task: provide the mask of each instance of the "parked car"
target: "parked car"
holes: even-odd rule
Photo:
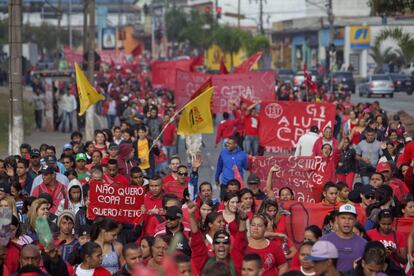
[[[410,63],[405,66],[405,67],[401,69],[401,73],[407,75],[407,76],[411,76],[414,72],[414,62],[410,62]]]
[[[414,88],[414,84],[412,81],[411,77],[407,75],[394,73],[390,73],[389,75],[394,83],[395,88],[395,92],[405,92],[409,95],[412,95],[413,93]]]
[[[344,71],[339,71],[335,72],[332,72],[327,78],[325,82],[328,88],[332,80],[333,89],[335,92],[338,88],[338,85],[342,84],[343,88],[344,86],[345,91],[350,91],[353,95],[355,92],[355,80],[354,80],[352,72]]]
[[[295,74],[293,70],[289,69],[279,69],[277,70],[276,71],[276,78],[277,82],[288,84],[290,84],[292,83],[292,79]]]
[[[389,75],[381,74],[375,74],[377,75],[372,75],[367,78],[363,79],[359,85],[359,96],[361,97],[365,95],[369,98],[373,95],[382,95],[383,98],[387,95],[391,98],[393,98],[395,89],[395,87],[394,83]]]

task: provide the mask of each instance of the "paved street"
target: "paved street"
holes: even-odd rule
[[[380,96],[374,96],[370,98],[364,97],[359,97],[357,92],[351,96],[354,103],[363,102],[368,102],[379,101],[381,106],[386,110],[391,113],[395,113],[401,110],[403,110],[414,116],[414,95],[408,95],[404,92],[398,92],[394,94],[394,98],[383,98]]]

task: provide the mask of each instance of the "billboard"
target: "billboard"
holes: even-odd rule
[[[370,48],[370,37],[371,39],[370,28],[367,26],[353,26],[352,25],[350,34],[351,36],[351,49],[365,49]]]

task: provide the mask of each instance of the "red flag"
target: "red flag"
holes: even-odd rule
[[[193,57],[192,62],[190,67],[190,71],[195,72],[195,67],[200,66],[202,66],[204,64],[203,55],[202,53],[200,54],[194,58]]]
[[[308,74],[307,70],[307,66],[308,65],[304,64],[304,83],[308,89],[315,93],[318,92],[318,88],[317,85],[312,79],[311,75]]]
[[[240,172],[237,166],[237,165],[234,164],[233,167],[234,178],[240,182],[240,188],[242,189],[246,187],[243,179],[241,176]]]
[[[142,53],[142,47],[140,43],[138,43],[136,47],[132,50],[131,54],[135,57],[141,55]]]
[[[260,51],[251,56],[241,64],[238,66],[234,68],[234,73],[247,73],[252,70],[251,69],[254,64],[259,61],[263,54],[264,53]]]
[[[224,56],[223,56],[220,62],[220,74],[227,74],[229,73],[226,67],[224,60]]]

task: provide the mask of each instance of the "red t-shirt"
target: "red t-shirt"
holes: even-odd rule
[[[188,182],[185,183],[187,184],[182,184],[177,181],[173,180],[175,181],[170,181],[166,183],[164,183],[163,188],[164,193],[167,194],[173,194],[177,196],[180,200],[183,198],[183,193],[186,188],[188,188]]]
[[[103,180],[105,184],[111,184],[118,183],[122,185],[129,185],[129,181],[128,180],[124,175],[118,174],[114,177],[109,176],[108,174],[104,174],[103,176]]]
[[[407,241],[408,237],[400,232],[396,232],[394,231],[387,235],[384,235],[380,233],[377,229],[372,229],[367,232],[368,237],[372,240],[379,241],[383,244],[385,248],[390,247],[391,247],[398,250],[402,248],[407,248]],[[396,264],[400,264],[400,263],[392,254],[390,257]]]
[[[235,120],[224,120],[220,122],[217,129],[215,142],[217,145],[220,141],[220,140],[231,137],[234,133],[235,126],[237,121]]]
[[[174,141],[174,136],[176,132],[176,127],[172,123],[168,125],[163,134],[163,145],[166,146],[172,146]]]
[[[282,246],[280,240],[270,240],[268,246],[262,249],[255,249],[248,246],[247,249],[247,254],[255,253],[261,256],[262,261],[263,265],[263,276],[269,276],[278,275],[278,267],[286,263],[286,259],[284,254],[282,250]]]
[[[247,136],[258,136],[258,127],[259,123],[258,118],[252,116],[252,115],[248,115],[244,123],[244,128],[246,137]]]

